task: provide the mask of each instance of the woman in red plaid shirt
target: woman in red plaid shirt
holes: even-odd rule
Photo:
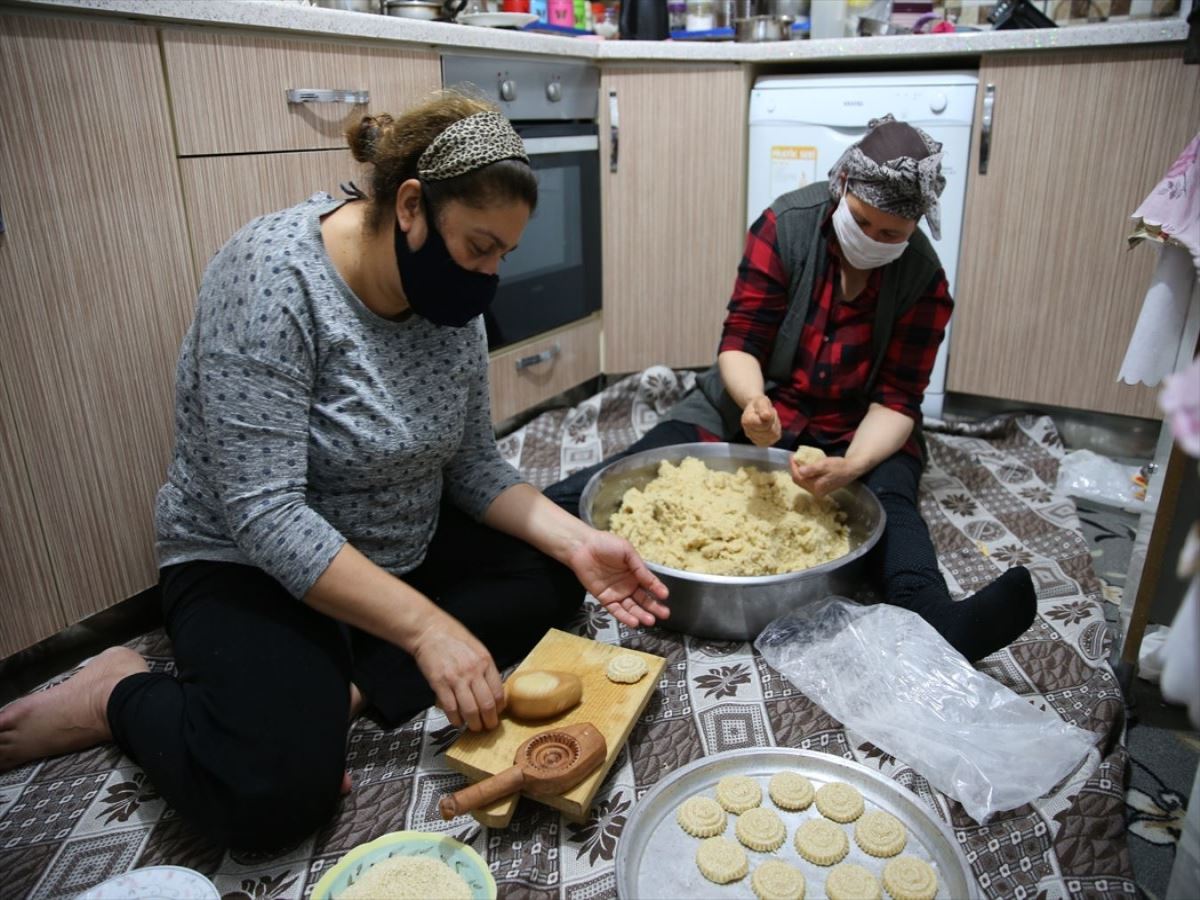
[[[830,180],[780,196],[751,227],[723,329],[716,366],[698,377],[697,386],[659,424],[620,456],[656,447],[703,440],[745,442],[794,450],[803,444],[820,448],[827,457],[804,466],[792,461],[793,481],[815,494],[825,495],[859,479],[879,498],[888,518],[875,560],[888,602],[917,612],[966,657],[974,662],[1012,642],[1033,623],[1037,599],[1028,570],[1014,566],[970,598],[954,603],[938,569],[935,549],[916,502],[924,455],[920,405],[953,307],[944,273],[931,244],[916,227],[924,215],[935,238],[939,236],[938,198],[946,182],[941,172],[941,145],[920,130],[889,117],[871,121],[868,134],[845,152],[830,172]],[[546,495],[575,513],[588,478],[611,459],[547,488]]]

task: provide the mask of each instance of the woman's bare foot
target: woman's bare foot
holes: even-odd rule
[[[140,655],[126,647],[114,647],[103,652],[68,680],[47,690],[18,699],[0,710],[0,772],[7,771],[30,761],[84,749],[113,739],[107,718],[107,703],[113,689],[118,682],[129,675],[148,671],[148,666]]]

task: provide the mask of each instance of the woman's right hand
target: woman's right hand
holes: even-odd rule
[[[471,731],[490,730],[496,727],[505,702],[505,697],[499,674],[489,651],[468,629],[450,615],[439,611],[432,622],[423,630],[409,651],[435,694],[438,707],[444,711],[452,725],[459,726],[465,723]]]
[[[759,395],[751,400],[744,408],[741,418],[741,426],[746,435],[756,446],[767,447],[774,445],[782,436],[781,423],[777,412],[771,400],[766,395]]]

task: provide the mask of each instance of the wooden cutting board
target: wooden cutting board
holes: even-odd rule
[[[552,728],[584,722],[591,722],[605,737],[608,753],[602,765],[578,785],[563,795],[534,798],[563,812],[570,821],[585,822],[596,793],[654,691],[666,662],[662,657],[605,644],[551,628],[515,671],[554,670],[576,674],[583,683],[582,703],[556,717],[532,723],[519,722],[503,714],[498,727],[490,732],[464,732],[445,754],[449,767],[476,781],[511,767],[517,747],[531,735]],[[604,672],[611,658],[624,652],[644,658],[649,672],[635,684],[619,684],[609,681]],[[516,795],[475,811],[475,819],[490,827],[506,827],[517,805]]]

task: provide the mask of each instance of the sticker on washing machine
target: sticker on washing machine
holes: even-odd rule
[[[817,148],[813,146],[799,146],[773,145],[770,150],[770,196],[774,198],[817,181]]]

